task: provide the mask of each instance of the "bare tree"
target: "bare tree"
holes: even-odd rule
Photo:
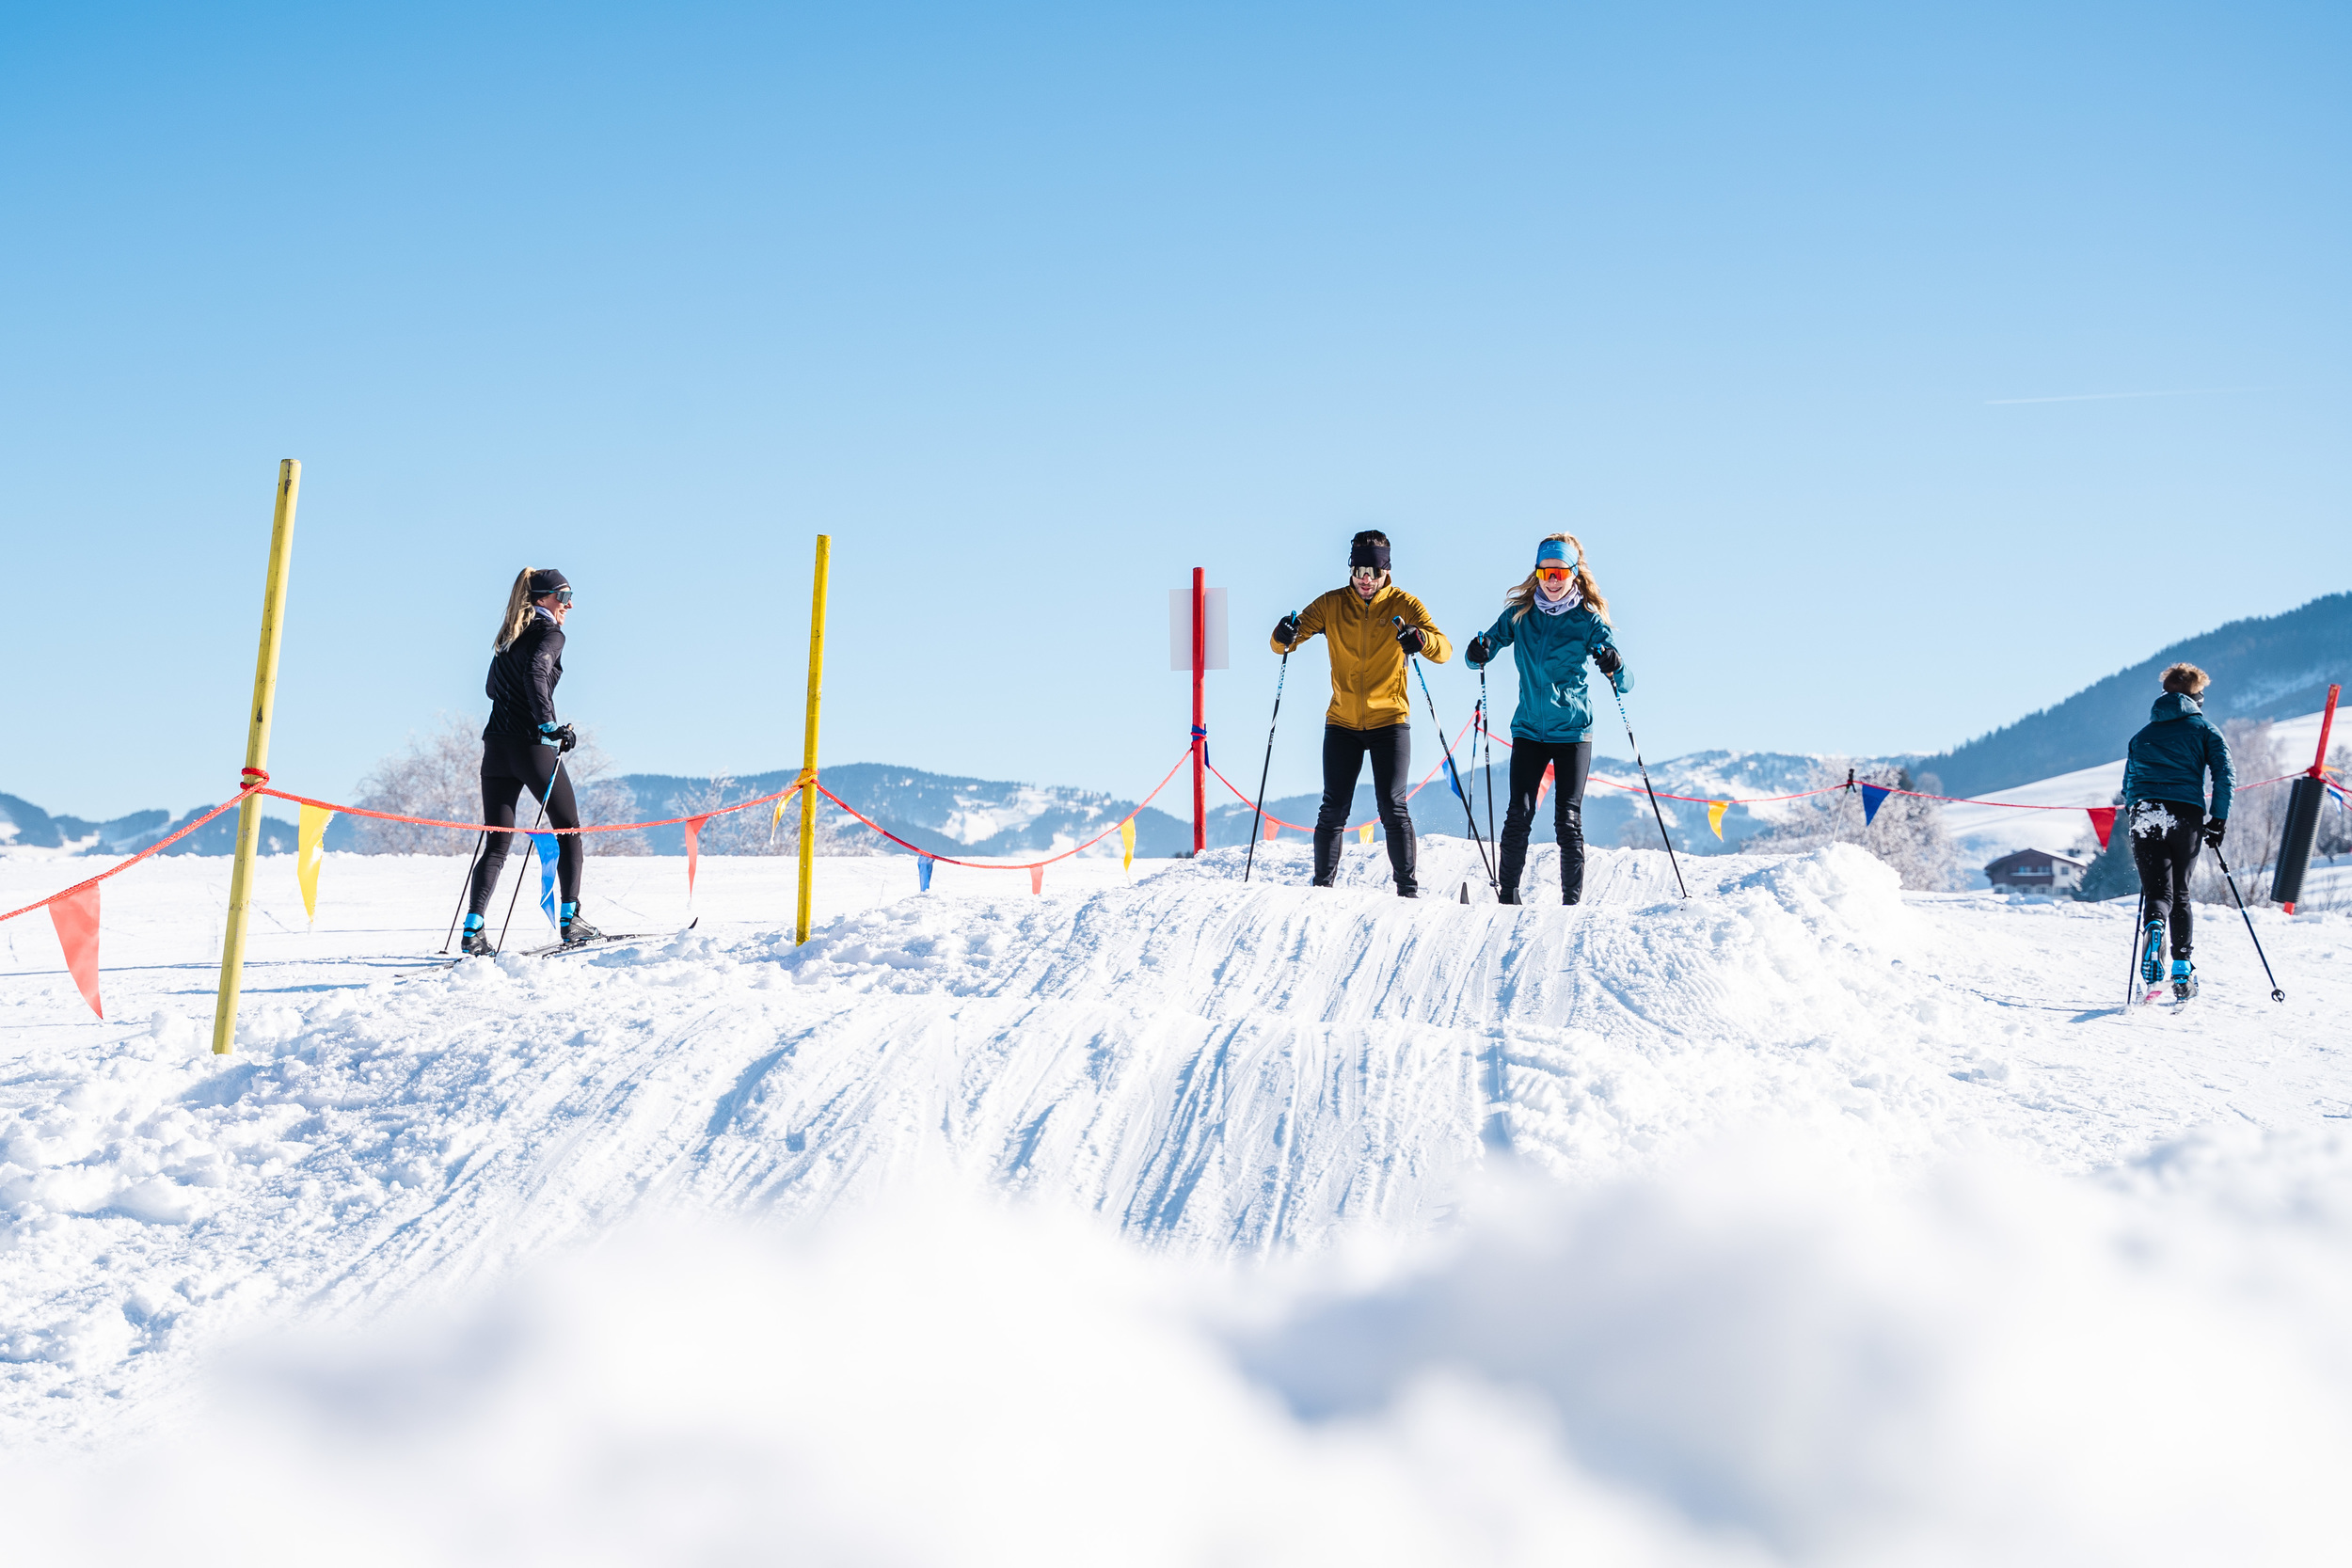
[[[2250,905],[2268,901],[2269,878],[2259,874],[2274,863],[2283,829],[2288,795],[2286,784],[2235,792],[2220,853],[2236,876],[2237,892]],[[2271,721],[2229,720],[2220,726],[2230,749],[2234,778],[2241,787],[2269,779],[2284,770]],[[2191,897],[2198,902],[2229,904],[2233,899],[2216,857],[2201,854],[2191,877]]]
[[[1742,851],[1771,854],[1803,853],[1834,842],[1859,845],[1896,870],[1904,888],[1916,891],[1947,891],[1963,880],[1956,849],[1942,822],[1941,802],[1913,794],[1889,795],[1867,825],[1860,792],[1841,790],[1799,800],[1781,821],[1745,841]],[[1893,789],[1937,794],[1941,783],[1929,774],[1915,781],[1906,768],[1853,763],[1846,758],[1822,758],[1817,764],[1807,787],[1818,789],[1844,783],[1849,776]]]
[[[373,810],[459,822],[480,820],[482,743],[473,720],[444,713],[421,736],[412,733],[404,751],[381,760],[360,782],[358,805]],[[634,792],[612,775],[612,763],[590,734],[584,733],[579,746],[564,759],[586,824],[631,820]],[[362,817],[355,819],[356,848],[367,853],[469,854],[476,837],[471,832]],[[589,852],[598,854],[643,854],[643,835],[633,832],[585,835]]]

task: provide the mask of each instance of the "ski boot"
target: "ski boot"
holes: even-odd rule
[[[562,942],[564,945],[576,945],[601,940],[605,934],[584,922],[578,914],[579,906],[575,901],[562,904],[559,929]]]
[[[461,942],[461,955],[467,957],[493,957],[494,953],[488,939],[483,917],[469,913],[466,918],[466,923]]]
[[[2144,928],[2139,972],[2143,991],[2142,1002],[2155,1002],[2163,996],[2166,984],[2165,958],[2165,922],[2159,917],[2149,921]]]
[[[2198,983],[2191,961],[2185,958],[2174,958],[2171,963],[2170,979],[2172,999],[2177,1003],[2183,1003],[2198,995]]]

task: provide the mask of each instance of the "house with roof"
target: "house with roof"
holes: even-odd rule
[[[2002,856],[1982,868],[1993,889],[2047,894],[2070,893],[2080,886],[2088,863],[2049,851],[2028,848]]]

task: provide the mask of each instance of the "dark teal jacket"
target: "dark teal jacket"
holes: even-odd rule
[[[2195,698],[2169,691],[2157,699],[2152,708],[2152,720],[2129,743],[2122,789],[2126,803],[2142,800],[2167,800],[2186,804],[2203,804],[2207,770],[2213,779],[2213,798],[2205,815],[2214,819],[2228,818],[2234,784],[2232,761],[2223,736],[2204,719]]]
[[[1555,617],[1528,607],[1524,614],[1509,607],[1484,635],[1491,649],[1514,648],[1520,693],[1511,726],[1513,737],[1559,744],[1585,741],[1594,718],[1586,685],[1586,662],[1600,647],[1614,647],[1610,626],[1584,604]],[[1613,683],[1620,693],[1630,689],[1631,673],[1621,662]]]

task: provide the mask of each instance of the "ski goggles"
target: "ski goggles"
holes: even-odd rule
[[[554,591],[552,596],[556,598],[558,605],[568,608],[574,604],[574,591],[567,586]]]
[[[1542,580],[1549,582],[1557,582],[1568,579],[1573,574],[1573,567],[1552,566],[1546,565],[1536,568],[1536,576]]]

